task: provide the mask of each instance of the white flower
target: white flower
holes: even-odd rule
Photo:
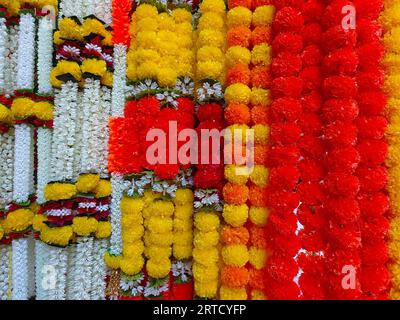
[[[37,61],[38,83],[38,89],[39,93],[44,94],[50,94],[52,91],[52,87],[50,81],[50,74],[52,69],[53,57],[53,21],[46,17],[39,18],[38,37],[38,57]]]
[[[152,189],[154,192],[161,193],[164,195],[167,195],[167,193],[170,197],[175,198],[176,192],[178,188],[176,184],[171,184],[173,185],[168,184],[168,182],[164,181],[154,182]]]
[[[6,208],[8,204],[12,201],[13,191],[14,155],[14,130],[12,129],[7,133],[0,134],[0,146],[1,144],[0,153],[0,208]]]
[[[123,117],[124,115],[125,100],[126,94],[126,75],[127,53],[127,49],[125,45],[121,44],[117,44],[114,48],[114,75],[113,79],[112,102],[112,116],[117,117]]]

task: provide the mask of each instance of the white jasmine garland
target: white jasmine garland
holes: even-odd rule
[[[44,261],[41,272],[41,282],[42,290],[44,290],[44,300],[66,300],[66,288],[67,276],[68,254],[68,249],[45,245],[46,257],[46,261]]]
[[[42,271],[46,261],[47,261],[46,248],[45,249],[46,244],[43,242],[39,240],[35,240],[35,275],[36,283],[35,287],[36,291],[36,300],[46,300],[46,291],[44,288],[41,280],[42,280],[43,275]]]
[[[82,10],[83,4],[82,5],[83,0],[61,0],[59,6],[59,18],[65,17],[76,16],[81,19],[83,18],[83,14]]]
[[[50,173],[51,169],[51,153],[52,133],[52,129],[42,127],[37,129],[37,154],[38,158],[37,163],[38,163],[37,172],[37,201],[40,205],[46,202],[44,195],[44,189],[47,184],[51,181]]]
[[[103,178],[109,178],[108,168],[109,144],[109,121],[111,113],[111,91],[109,88],[102,86],[101,89],[101,106],[99,114],[99,127],[97,130],[97,140],[99,143],[98,147],[99,153],[99,171]]]
[[[34,273],[29,271],[32,271],[29,265],[30,261],[30,251],[34,250],[32,245],[30,245],[30,242],[33,243],[33,239],[29,238],[20,238],[22,239],[12,240],[12,271],[13,269],[12,278],[12,300],[28,300],[30,297],[30,291],[31,293],[30,285],[32,285],[32,280],[29,278],[34,278]]]
[[[92,274],[91,282],[92,286],[90,292],[90,300],[105,300],[106,280],[106,274],[107,270],[104,259],[104,254],[108,247],[109,243],[108,239],[94,239],[93,248]]]
[[[50,74],[52,69],[53,53],[53,22],[47,16],[39,19],[38,36],[38,57],[37,61],[38,83],[38,89],[39,93],[44,94],[50,94],[52,91],[52,87],[50,81]]]
[[[80,91],[78,94],[76,114],[76,122],[75,120],[76,126],[76,133],[74,149],[73,176],[74,181],[76,181],[81,173],[81,168],[82,146],[82,138],[83,116],[83,93]]]
[[[122,254],[122,240],[121,221],[122,215],[120,207],[123,194],[125,187],[123,176],[119,174],[112,174],[111,177],[112,194],[111,203],[111,213],[110,218],[112,230],[110,241],[110,254],[116,256]]]
[[[96,7],[95,9],[96,3],[98,1],[94,0],[82,0],[82,11],[83,17],[86,17],[90,15],[95,15]],[[101,17],[96,16],[99,18]]]
[[[124,115],[125,100],[126,80],[127,49],[126,46],[122,44],[117,44],[114,48],[114,74],[113,79],[112,102],[112,116],[117,117],[123,117]]]
[[[14,175],[13,200],[18,203],[24,203],[28,201],[30,196],[33,192],[34,167],[33,140],[33,136],[34,130],[32,126],[25,124],[20,124],[15,126],[15,142]]]
[[[101,107],[100,80],[89,78],[85,80],[85,84],[82,104],[83,112],[82,135],[81,160],[80,173],[99,173],[101,153],[99,146],[101,144],[99,131],[101,119],[100,120]]]
[[[7,50],[8,36],[8,32],[6,24],[6,19],[4,18],[0,18],[0,93],[4,93],[5,91],[5,78],[6,58]]]
[[[4,208],[12,201],[13,191],[14,155],[14,131],[13,129],[8,132],[0,135],[0,192],[0,208]]]
[[[77,117],[78,83],[68,82],[63,84],[60,91],[55,95],[55,105],[53,126],[52,157],[51,165],[52,169],[52,181],[71,181],[74,177],[74,153],[76,137],[76,131],[77,125],[76,121]]]
[[[95,16],[99,18],[107,24],[105,25],[111,25],[112,23],[112,10],[109,9],[112,7],[112,0],[95,0]]]
[[[0,245],[0,300],[8,300],[9,283],[10,251],[10,246],[2,245]]]
[[[71,296],[67,299],[76,300],[90,300],[90,294],[92,287],[93,273],[92,275],[93,267],[92,269],[94,256],[93,255],[94,245],[94,241],[93,237],[79,237],[77,241],[75,253],[72,258],[73,260],[73,272],[69,276],[74,278],[70,280],[74,283],[74,287],[70,289],[72,289]]]
[[[17,81],[17,85],[18,89],[25,89],[34,90],[34,86],[35,58],[35,34],[36,28],[35,23],[35,19],[31,13],[25,13],[20,16],[20,26],[18,44],[18,62]]]
[[[14,91],[17,87],[17,81],[16,83],[17,78],[18,60],[18,47],[19,29],[19,25],[17,24],[8,28],[8,42],[6,48],[6,59],[5,72],[4,70],[5,76],[5,93],[8,95],[12,95]]]

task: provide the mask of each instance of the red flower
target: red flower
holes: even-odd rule
[[[385,291],[389,288],[391,276],[388,270],[385,266],[363,266],[361,274],[361,284],[364,292],[367,292],[373,294],[377,294]]]
[[[322,29],[320,25],[321,24],[314,23],[310,23],[306,25],[305,25],[302,30],[302,34],[304,46],[307,46],[313,44],[320,44],[322,40],[322,34],[323,36]]]
[[[302,179],[306,182],[318,182],[322,180],[324,176],[324,169],[320,161],[316,160],[308,159],[305,160],[300,162],[298,166],[299,170],[300,170]]]
[[[298,271],[298,266],[293,257],[290,256],[272,255],[269,259],[266,269],[269,277],[278,282],[290,282],[297,275]]]
[[[323,70],[325,74],[330,75],[340,74],[347,75],[352,75],[357,69],[359,61],[357,53],[351,48],[341,48],[343,49],[338,49],[331,52],[325,58],[323,62]]]
[[[383,163],[386,159],[388,152],[388,147],[386,141],[372,140],[363,140],[357,147],[360,154],[361,160],[361,164],[368,166],[377,166]]]
[[[295,215],[291,212],[283,212],[279,214],[273,211],[268,218],[268,223],[266,227],[266,234],[278,234],[282,236],[289,236],[294,235],[297,228],[297,219]]]
[[[325,8],[324,7],[322,3],[321,3],[317,0],[311,0],[306,2],[302,8],[303,14],[306,22],[311,21],[319,20],[320,18],[323,14]]]
[[[288,52],[281,52],[278,56],[274,58],[272,64],[271,69],[273,73],[276,77],[282,77],[297,76],[300,71],[302,67],[302,61],[300,55],[292,54]]]
[[[299,181],[300,175],[298,169],[294,166],[283,166],[281,167],[271,168],[269,177],[270,181],[270,187],[272,188],[284,190],[291,190],[295,188]]]
[[[291,191],[276,191],[276,189],[272,189],[267,192],[267,200],[268,206],[276,210],[287,211],[292,213],[294,209],[298,207],[300,200],[299,194],[296,193]]]
[[[390,226],[389,222],[383,215],[378,217],[372,218],[367,221],[362,221],[361,228],[363,239],[364,244],[373,244],[379,241],[385,240],[388,235],[389,230]]]
[[[331,225],[331,231],[333,235],[337,235],[339,238],[343,238],[340,234],[342,228],[343,236],[346,231],[342,226],[342,224],[349,224],[357,221],[360,217],[360,209],[357,202],[354,198],[348,197],[350,198],[333,198],[327,199],[325,206],[327,211],[327,215],[339,225]],[[337,241],[342,241],[342,239],[337,239]],[[355,229],[354,232],[358,232]]]
[[[298,9],[302,9],[304,5],[305,0],[274,0],[274,5],[277,9],[281,9],[285,7],[293,7]]]
[[[214,120],[217,121],[222,120],[223,114],[222,106],[220,104],[214,103],[216,104],[205,104],[200,106],[197,115],[200,121]]]
[[[295,54],[297,54],[301,53],[303,46],[303,38],[299,35],[287,32],[288,33],[282,32],[277,35],[274,39],[272,43],[272,48],[274,53],[277,54],[284,52]]]
[[[374,117],[361,117],[355,120],[359,131],[359,138],[368,139],[374,139],[378,140],[383,139],[385,134],[388,122],[385,117],[379,116]]]
[[[369,217],[376,217],[384,215],[389,210],[390,206],[390,202],[388,196],[382,193],[375,193],[373,194],[366,194],[360,195],[358,199],[359,201],[359,206],[364,216]]]
[[[369,0],[368,5],[369,6],[366,6],[364,1],[362,0],[354,0],[354,4],[357,10],[357,14],[358,14],[360,18],[367,18],[371,20],[377,20],[383,10],[384,6],[384,1],[382,0]]]
[[[331,195],[339,197],[343,196],[354,197],[356,196],[360,189],[360,183],[358,178],[352,175],[344,173],[337,173],[331,172],[326,176],[325,181],[325,185],[327,192]]]
[[[344,30],[341,25],[341,23],[338,25],[329,29],[323,34],[322,39],[322,46],[325,50],[327,52],[340,48],[348,46],[349,47],[355,47],[357,40],[357,34],[355,30]],[[340,19],[344,18],[341,14]]]
[[[319,65],[322,61],[323,57],[322,53],[319,47],[313,44],[308,46],[303,50],[302,54],[303,66],[306,67]]]
[[[312,158],[319,159],[317,158],[322,158],[325,152],[324,146],[321,140],[321,139],[309,135],[305,135],[300,138],[298,142],[298,146],[301,152],[302,156]]]
[[[311,93],[306,95],[301,98],[302,105],[304,110],[304,112],[314,112],[316,113],[321,109],[322,105],[322,99],[321,95],[319,91],[312,91]]]
[[[183,97],[181,97],[177,99],[176,100],[178,104],[178,110],[181,112],[186,112],[192,114],[196,113],[195,112],[195,107],[194,103],[191,99]]]
[[[289,97],[284,97],[278,99],[273,102],[270,108],[271,116],[271,120],[274,122],[294,122],[300,117],[302,110],[302,106],[299,100],[294,99]]]
[[[384,84],[385,78],[385,74],[383,70],[381,69],[376,68],[372,68],[365,72],[359,73],[357,77],[358,86],[360,91],[380,91]]]
[[[372,67],[374,68],[379,67],[382,60],[384,56],[385,52],[384,46],[378,41],[374,41],[376,42],[369,43],[362,46],[357,49],[360,61],[360,66],[364,69],[366,69]]]
[[[304,19],[300,11],[294,8],[290,7],[284,7],[276,13],[276,15],[273,24],[274,29],[278,32],[292,32],[296,33],[301,29],[304,23]]]
[[[299,149],[297,147],[293,146],[275,146],[271,148],[271,149],[268,156],[268,166],[271,167],[277,167],[283,164],[283,163],[287,165],[296,165],[299,159],[300,155]]]
[[[377,192],[385,188],[388,182],[389,176],[387,168],[382,166],[373,168],[367,167],[360,167],[356,170],[360,180],[361,190],[364,192]]]
[[[323,188],[320,183],[308,182],[310,183],[303,183],[299,185],[297,191],[301,197],[302,203],[313,206],[321,205],[324,201],[325,199],[325,195],[323,191]]]
[[[321,72],[319,67],[305,67],[302,72],[301,70],[299,77],[303,80],[303,91],[306,93],[310,92],[314,90],[318,90],[320,88],[322,80]]]
[[[330,148],[339,147],[355,146],[357,142],[358,137],[357,132],[358,134],[357,127],[350,122],[345,122],[340,121],[332,123],[326,126],[324,130],[324,136],[325,140]]]
[[[356,80],[350,77],[344,76],[333,76],[325,79],[323,83],[323,87],[324,93],[326,97],[344,99],[350,98],[350,99],[355,97],[357,93],[357,84]]]
[[[270,138],[271,144],[276,145],[280,144],[283,145],[290,145],[296,143],[299,139],[301,135],[301,131],[300,127],[295,124],[287,123],[273,123],[272,125],[271,123],[270,134]]]
[[[325,289],[322,283],[321,282],[323,273],[314,277],[307,273],[303,273],[305,274],[302,274],[299,280],[299,284],[301,288],[302,292],[302,298],[306,300],[323,300],[325,296]]]
[[[296,99],[298,99],[301,97],[303,81],[300,78],[296,77],[281,77],[273,80],[271,89],[273,98],[277,99],[278,98],[284,96]]]
[[[356,101],[351,99],[330,99],[325,102],[323,106],[323,114],[325,118],[328,122],[332,122],[340,120],[341,121],[354,121],[358,115],[359,111],[358,106]]]
[[[363,44],[370,43],[381,40],[383,33],[383,29],[381,25],[381,24],[376,21],[372,21],[368,19],[366,19],[360,18],[362,19],[357,19],[357,27],[358,41]]]
[[[363,92],[359,94],[358,100],[360,111],[361,114],[369,116],[380,115],[386,107],[387,101],[386,95],[382,92],[379,92],[375,91],[373,92]]]
[[[364,245],[362,249],[362,259],[364,264],[367,265],[382,265],[386,264],[389,260],[390,259],[389,254],[389,250],[385,241],[383,240],[382,240],[375,243],[367,245]]]

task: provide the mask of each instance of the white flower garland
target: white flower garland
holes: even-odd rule
[[[83,17],[86,17],[90,15],[95,15],[96,7],[96,0],[83,0],[82,3],[82,11]],[[101,17],[96,16],[99,18]]]
[[[121,221],[122,215],[120,207],[123,194],[125,187],[123,176],[119,174],[112,174],[111,179],[112,190],[111,207],[111,214],[110,218],[111,222],[112,230],[110,241],[110,254],[115,255],[122,255],[122,238]]]
[[[83,92],[79,91],[78,94],[76,114],[76,133],[74,149],[73,177],[73,178],[75,182],[78,178],[81,172],[81,165],[82,149],[82,145],[83,111]]]
[[[27,13],[20,16],[20,26],[18,44],[18,64],[17,81],[17,85],[18,89],[27,89],[34,90],[35,57],[35,32],[36,28],[35,23],[35,19],[31,13]]]
[[[85,80],[85,84],[82,104],[83,108],[82,140],[81,153],[81,160],[80,173],[98,173],[100,162],[100,153],[99,146],[102,142],[97,138],[101,135],[98,132],[101,122],[100,115],[101,109],[100,84],[100,80],[88,79]]]
[[[127,51],[126,45],[121,44],[117,44],[114,49],[114,76],[113,80],[112,103],[112,116],[117,117],[123,117],[124,115],[125,100],[126,78]]]
[[[92,285],[90,293],[90,300],[105,300],[106,280],[106,276],[107,270],[104,259],[104,254],[108,247],[109,243],[108,239],[94,239],[93,251],[92,272]]]
[[[59,19],[61,19],[64,17],[76,16],[81,19],[83,18],[82,7],[82,0],[61,0],[59,6]]]
[[[47,291],[44,287],[42,281],[40,281],[43,277],[44,266],[46,261],[47,261],[46,248],[45,249],[46,244],[39,240],[35,240],[35,271],[36,287],[35,285],[36,291],[36,300],[46,300],[46,295]]]
[[[4,18],[0,18],[0,93],[4,93],[5,91],[5,75],[6,59],[7,47],[8,39],[8,35],[6,23],[6,19]]]
[[[78,91],[78,83],[69,82],[64,84],[63,83],[61,90],[56,94],[53,126],[52,159],[52,181],[71,181],[74,177],[74,152],[76,136],[76,127]]]
[[[18,65],[18,47],[19,29],[19,25],[17,24],[8,28],[8,41],[6,50],[6,54],[5,77],[5,86],[6,94],[11,95],[14,91],[16,89],[17,83],[16,84]]]
[[[94,257],[93,256],[94,241],[93,237],[78,237],[77,242],[74,254],[71,258],[73,259],[72,265],[69,267],[72,267],[72,272],[69,272],[69,281],[73,282],[73,287],[71,289],[70,295],[67,299],[76,300],[90,300],[90,292],[92,288],[92,282],[93,278],[92,271],[93,271],[92,266]]]
[[[98,147],[99,151],[99,171],[104,178],[108,177],[108,166],[109,146],[108,148],[109,140],[109,120],[111,113],[111,91],[109,88],[102,86],[101,89],[101,106],[99,114],[100,119],[99,123],[99,127],[97,131],[98,135],[97,139],[99,143]]]
[[[12,240],[12,271],[13,269],[12,278],[12,300],[28,300],[32,295],[34,288],[34,274],[33,269],[34,265],[33,256],[33,249],[34,251],[33,242],[34,240],[31,238],[20,238],[22,239]]]
[[[52,133],[52,129],[42,127],[37,129],[37,154],[38,158],[37,177],[37,201],[40,205],[46,202],[44,194],[44,189],[47,184],[51,181],[50,173],[51,163],[51,153]]]
[[[12,128],[8,133],[0,134],[0,191],[0,208],[4,208],[12,201],[13,191],[14,152],[14,131]]]
[[[42,94],[50,94],[52,91],[52,86],[50,82],[50,74],[52,69],[53,51],[53,22],[47,17],[43,17],[39,19],[38,36],[38,58],[37,62],[38,80],[38,92]]]
[[[112,6],[112,0],[95,0],[96,4],[95,5],[95,15],[99,18],[107,24],[105,25],[111,25],[112,23],[112,10],[110,9]]]
[[[41,276],[40,280],[44,296],[44,300],[66,300],[67,269],[68,263],[68,250],[64,248],[60,248],[52,246],[45,245],[45,255],[46,259],[44,262],[41,272]]]
[[[15,125],[15,146],[14,169],[14,177],[13,200],[20,204],[28,201],[30,196],[33,192],[34,167],[33,138],[34,130],[32,126],[25,124]]]
[[[0,300],[8,300],[9,282],[9,272],[10,252],[10,247],[5,245],[0,245]]]

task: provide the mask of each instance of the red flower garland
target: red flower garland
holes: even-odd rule
[[[129,29],[131,19],[130,16],[130,12],[132,8],[132,0],[112,0],[113,29],[112,33],[114,45],[119,44],[123,44],[127,47],[129,47],[130,40],[130,36]]]

